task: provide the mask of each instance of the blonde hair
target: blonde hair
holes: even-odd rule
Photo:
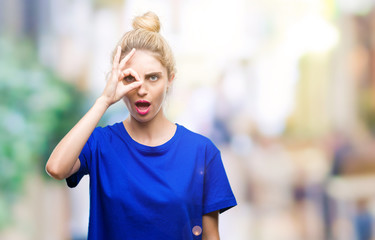
[[[124,58],[130,51],[134,48],[138,50],[146,50],[152,52],[154,55],[167,70],[168,76],[169,77],[176,72],[175,65],[175,60],[171,49],[167,42],[161,35],[159,32],[160,30],[160,22],[159,18],[154,12],[148,12],[140,16],[135,17],[132,23],[133,30],[125,33],[120,40],[118,46],[121,46],[122,51],[120,59]],[[112,59],[113,59],[116,53],[117,48],[113,50]]]

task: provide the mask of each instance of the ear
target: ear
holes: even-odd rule
[[[172,73],[171,74],[168,80],[168,87],[172,85],[175,75],[176,74]]]
[[[173,73],[171,73],[169,79],[168,80],[168,84],[167,88],[170,88],[171,87],[175,77],[175,74]]]

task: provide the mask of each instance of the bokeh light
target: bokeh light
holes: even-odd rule
[[[199,226],[194,226],[192,229],[192,231],[195,236],[199,236],[202,232],[202,228]]]

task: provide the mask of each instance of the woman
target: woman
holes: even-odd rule
[[[86,173],[90,175],[90,200],[89,239],[177,239],[219,239],[218,222],[218,214],[236,205],[236,201],[229,184],[221,159],[219,151],[210,140],[168,120],[163,111],[163,103],[174,78],[175,70],[174,59],[170,48],[159,32],[161,26],[158,18],[152,11],[133,19],[133,30],[126,33],[114,53],[112,71],[108,81],[102,94],[86,114],[61,141],[53,151],[46,165],[46,171],[56,179],[66,179],[68,187],[75,187]],[[101,128],[96,126],[106,110],[120,99],[124,101],[130,114],[123,122]]]

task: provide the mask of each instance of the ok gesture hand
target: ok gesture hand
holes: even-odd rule
[[[122,47],[118,46],[116,54],[113,61],[112,70],[110,77],[108,81],[102,94],[108,106],[112,105],[124,97],[125,94],[134,89],[140,86],[142,82],[137,73],[133,70],[129,68],[129,69],[124,70],[125,65],[131,58],[134,54],[136,50],[132,49],[130,53],[123,58],[120,63],[121,48]],[[129,84],[124,84],[123,78],[130,75],[133,76],[136,81]]]

